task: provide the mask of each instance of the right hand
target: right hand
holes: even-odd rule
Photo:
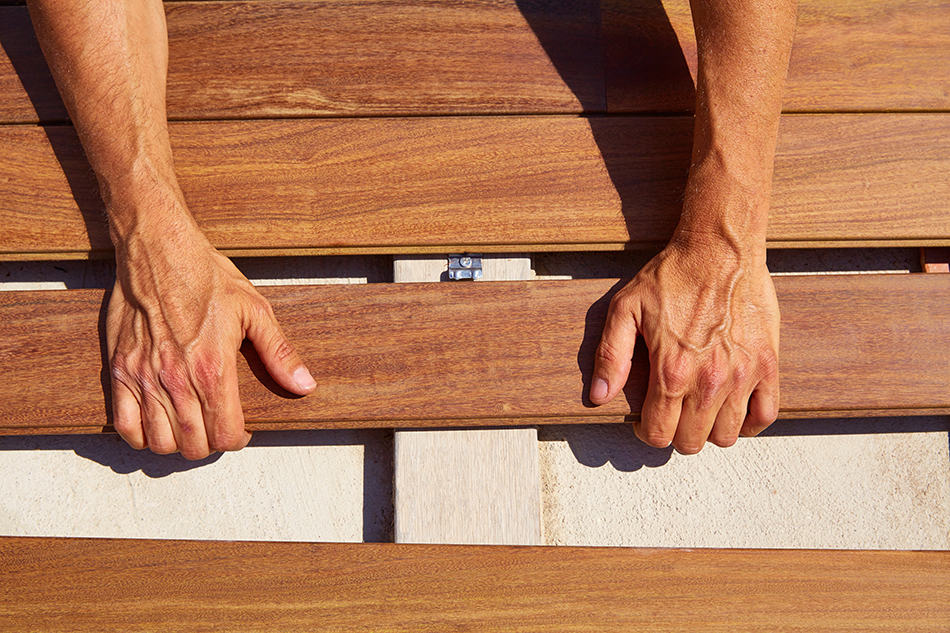
[[[178,451],[187,459],[202,459],[213,451],[240,450],[249,442],[238,392],[236,361],[239,347],[246,336],[254,345],[269,373],[284,389],[301,396],[314,391],[316,384],[298,354],[286,339],[269,304],[227,258],[216,251],[189,216],[162,225],[159,230],[140,229],[116,244],[117,278],[108,307],[106,330],[112,382],[114,428],[134,449],[150,448],[154,453],[166,454]]]

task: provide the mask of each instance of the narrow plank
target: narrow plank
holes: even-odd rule
[[[950,630],[950,551],[698,550],[612,548],[277,543],[4,538],[0,540],[0,631],[61,630],[66,622],[70,631],[145,630],[179,631],[201,629],[249,632],[298,630],[379,631],[503,630],[520,632],[633,630],[733,632],[799,631],[934,632]]]
[[[411,0],[370,0],[362,2],[264,0],[247,2],[179,2],[165,4],[169,38],[168,116],[177,119],[402,114],[605,111],[597,0],[468,0],[463,3],[418,2]],[[66,113],[38,48],[25,7],[0,7],[0,97],[0,122],[65,119]],[[526,17],[545,34],[545,44],[572,52],[556,57],[556,67]]]
[[[692,123],[687,117],[543,117],[459,117],[347,120],[178,123],[171,127],[178,174],[191,209],[213,244],[233,255],[252,254],[460,251],[508,251],[615,249],[666,241],[676,223],[689,162]],[[855,245],[950,245],[950,114],[866,115],[788,115],[782,120],[768,238],[772,246]],[[71,127],[0,126],[0,216],[5,230],[0,259],[109,256],[111,243],[94,179]]]
[[[394,480],[393,484],[394,540],[398,543],[440,543],[538,545],[542,544],[541,499],[537,428],[398,430],[394,434]],[[439,281],[448,265],[444,257],[394,257],[394,282]],[[530,256],[512,257],[487,257],[483,259],[483,280],[488,281],[529,279],[532,275]],[[455,328],[478,328],[481,322],[453,319],[442,324],[444,335],[451,336]],[[461,364],[455,371],[467,371]]]
[[[787,112],[808,111],[946,110],[950,105],[950,77],[943,69],[950,65],[950,4],[942,0],[923,0],[897,5],[881,0],[801,0],[782,108]],[[602,0],[608,111],[692,111],[696,70],[696,46],[688,0]]]
[[[565,422],[621,422],[638,412],[645,389],[647,354],[640,348],[625,396],[597,409],[585,405],[584,396],[609,297],[618,280],[450,283],[275,287],[261,288],[317,379],[317,392],[305,398],[283,398],[251,352],[248,361],[239,359],[241,392],[247,418],[252,429],[270,428],[479,426]],[[780,276],[774,279],[782,311],[781,416],[950,413],[950,276],[931,274],[873,275]],[[97,333],[105,306],[102,290],[0,292],[0,432],[4,433],[97,432],[106,423],[104,391],[108,390]]]
[[[169,115],[178,119],[387,114],[571,112],[601,112],[607,103],[612,111],[687,111],[692,108],[696,50],[687,0],[582,0],[469,0],[464,3],[422,3],[409,0],[377,0],[355,3],[258,0],[250,2],[179,2],[166,4],[170,38]],[[946,110],[950,105],[950,79],[943,70],[950,64],[950,9],[943,0],[920,0],[898,6],[879,0],[802,0],[784,102],[787,111],[896,110]],[[32,34],[25,7],[0,7],[0,122],[56,121],[66,115]],[[601,45],[601,8],[606,45]],[[607,82],[602,75],[605,49]]]

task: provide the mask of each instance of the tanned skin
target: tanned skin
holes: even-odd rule
[[[766,263],[766,232],[774,155],[781,108],[781,97],[794,32],[796,5],[794,0],[691,0],[699,57],[693,154],[681,218],[668,245],[613,297],[597,354],[590,394],[593,403],[603,404],[618,396],[628,377],[637,333],[642,335],[649,351],[651,371],[640,422],[634,424],[638,438],[655,447],[673,446],[681,453],[699,453],[707,440],[724,447],[734,445],[739,434],[755,435],[777,419],[778,397],[779,308]]]
[[[272,376],[285,389],[302,396],[315,390],[314,380],[280,328],[269,305],[234,266],[208,242],[188,210],[175,175],[164,107],[168,52],[164,11],[160,0],[28,0],[28,4],[39,41],[100,186],[116,251],[117,279],[108,308],[106,327],[116,429],[131,446],[200,460],[212,451],[241,449],[248,441],[237,385],[236,358],[243,338],[251,340]],[[779,311],[765,259],[765,238],[773,161],[784,81],[795,23],[795,0],[693,0],[691,6],[700,50],[693,156],[682,216],[669,245],[613,298],[596,358],[590,398],[599,405],[617,397],[628,377],[637,333],[643,335],[650,353],[651,377],[637,435],[652,446],[674,445],[681,453],[697,453],[707,440],[724,447],[733,444],[740,433],[752,435],[767,427],[777,416]]]
[[[249,441],[237,388],[237,352],[245,336],[252,341],[271,376],[284,388],[301,396],[314,390],[315,382],[281,330],[268,303],[227,258],[217,252],[203,235],[188,210],[174,172],[166,120],[167,39],[164,9],[161,0],[39,0],[28,3],[37,36],[100,186],[116,251],[117,279],[109,302],[106,326],[111,373],[115,430],[132,446],[164,454],[179,451],[188,459],[201,459],[213,451],[241,449]]]

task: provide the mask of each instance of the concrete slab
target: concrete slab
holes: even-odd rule
[[[950,549],[950,460],[947,437],[950,419],[779,422],[771,435],[742,439],[729,450],[709,446],[696,456],[683,456],[670,449],[654,449],[639,442],[629,427],[620,425],[543,427],[539,432],[543,517],[546,543],[561,545],[612,545],[662,547],[728,547]],[[856,434],[836,435],[842,425],[848,425]]]
[[[159,456],[130,449],[116,436],[0,437],[0,535],[328,541],[387,541],[391,533],[391,434],[370,431],[257,432],[250,445],[240,452],[214,455],[200,462],[189,462],[178,456]]]

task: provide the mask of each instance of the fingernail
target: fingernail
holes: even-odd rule
[[[608,389],[608,384],[603,378],[595,377],[592,382],[590,393],[591,400],[597,401],[601,401],[606,398]]]
[[[305,367],[301,366],[294,372],[293,377],[298,386],[303,390],[310,390],[316,387],[316,382],[309,372]]]

